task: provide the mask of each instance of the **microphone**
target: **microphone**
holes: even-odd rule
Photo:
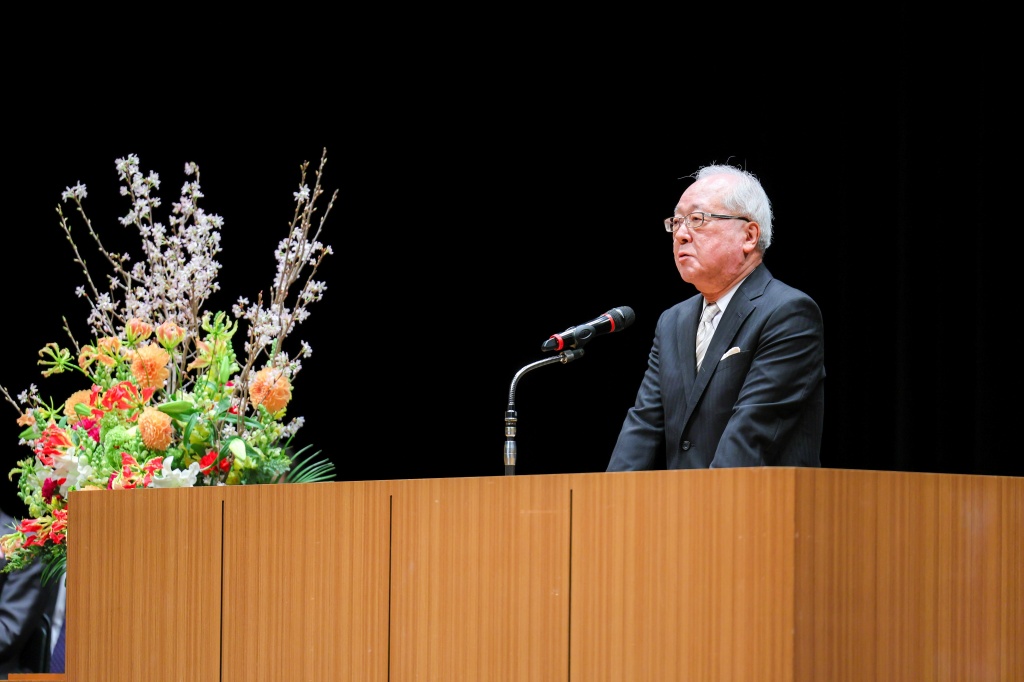
[[[600,316],[584,324],[569,328],[559,334],[554,334],[542,344],[541,351],[560,351],[568,347],[573,348],[581,348],[590,340],[599,335],[620,331],[634,323],[635,315],[631,307],[621,306],[612,309]]]

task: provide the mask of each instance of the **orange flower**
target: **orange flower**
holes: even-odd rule
[[[172,441],[174,434],[171,417],[155,408],[147,406],[138,420],[139,432],[144,444],[152,450],[165,451]]]
[[[206,367],[215,364],[216,359],[225,355],[231,350],[226,340],[218,339],[212,346],[204,341],[196,340],[197,357],[188,365],[187,369],[193,369]]]
[[[0,554],[6,556],[10,556],[15,552],[24,546],[24,537],[12,532],[11,534],[3,536],[2,540],[0,540]]]
[[[134,346],[137,342],[142,341],[149,337],[153,331],[152,326],[138,318],[131,318],[125,326],[125,334],[129,344]]]
[[[87,369],[93,361],[97,361],[109,367],[114,367],[117,363],[121,347],[121,342],[119,338],[115,337],[106,337],[98,340],[96,346],[87,345],[83,347],[79,357],[79,366],[83,369]]]
[[[93,392],[88,389],[84,389],[74,392],[65,402],[64,411],[64,415],[68,417],[68,424],[71,425],[78,423],[80,417],[75,410],[75,405],[80,403],[82,404],[91,405],[91,399]]]
[[[196,342],[197,354],[196,358],[187,366],[188,370],[205,367],[209,365],[212,357],[212,351],[209,345],[203,341],[197,340]]]
[[[182,342],[186,335],[186,331],[174,322],[167,320],[156,328],[156,336],[159,343],[166,349],[174,348]]]
[[[18,418],[17,423],[20,426],[30,426],[35,425],[36,421],[35,417],[30,413],[24,413]]]
[[[96,358],[101,362],[109,366],[114,366],[116,363],[116,359],[119,355],[121,347],[121,340],[117,337],[106,337],[98,340],[97,345],[97,351],[101,354]]]
[[[162,387],[165,380],[169,377],[170,371],[165,367],[170,360],[170,356],[163,348],[150,344],[139,349],[134,353],[131,364],[131,371],[141,387],[146,388],[158,389]]]
[[[267,367],[257,372],[250,386],[250,400],[253,405],[263,405],[271,413],[276,413],[287,405],[293,395],[290,382],[280,369]]]

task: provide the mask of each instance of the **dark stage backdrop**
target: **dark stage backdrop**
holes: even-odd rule
[[[9,172],[3,278],[8,305],[0,383],[16,394],[32,383],[60,400],[79,387],[40,377],[36,353],[47,341],[64,341],[63,316],[82,341],[87,309],[73,294],[83,277],[57,223],[56,206],[64,189],[80,181],[89,186],[86,207],[100,233],[139,243],[117,220],[128,208],[118,191],[114,160],[138,153],[143,169],[161,173],[164,205],[177,198],[187,160],[199,163],[206,210],[224,217],[221,287],[207,308],[227,308],[240,294],[253,299],[273,275],[272,251],[291,216],[300,163],[329,150],[324,185],[340,193],[322,239],[335,249],[320,274],[328,291],[291,340],[306,339],[315,351],[296,380],[289,415],[307,419],[298,440],[330,455],[344,480],[502,475],[505,413],[513,377],[522,367],[547,357],[540,348],[546,337],[621,305],[633,307],[637,320],[628,330],[592,340],[579,360],[526,372],[515,389],[519,475],[602,471],[644,372],[658,314],[695,291],[677,276],[663,224],[697,166],[726,161],[742,164],[760,176],[775,204],[775,240],[765,260],[774,276],[811,294],[822,307],[826,328],[826,420],[821,462],[826,467],[1021,476],[1020,446],[1010,444],[1019,392],[1010,372],[1018,360],[1005,331],[1016,315],[996,303],[1001,276],[1014,273],[1013,224],[1017,197],[992,191],[1010,132],[982,108],[950,107],[942,91],[919,93],[894,76],[889,86],[872,83],[872,106],[866,106],[858,82],[802,102],[798,110],[764,116],[736,106],[729,115],[704,110],[700,121],[641,92],[630,100],[644,111],[556,105],[557,91],[538,107],[499,98],[401,113],[392,102],[354,102],[341,121],[288,126],[266,111],[244,126],[214,116],[184,131],[174,127],[81,131],[73,136],[41,122],[24,121],[23,162]],[[0,406],[1,465],[7,470],[31,451],[17,444],[16,410]],[[4,477],[3,507],[20,511],[13,484]]]

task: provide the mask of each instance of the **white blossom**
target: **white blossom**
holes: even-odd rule
[[[184,471],[173,468],[173,459],[165,456],[161,471],[152,478],[151,487],[156,488],[173,488],[194,487],[200,473],[200,468],[198,463],[194,462]]]
[[[87,193],[86,186],[79,181],[74,187],[66,188],[62,196],[62,200],[65,202],[72,197],[79,200],[87,197]]]

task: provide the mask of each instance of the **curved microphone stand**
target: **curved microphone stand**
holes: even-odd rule
[[[582,348],[563,351],[557,355],[526,365],[517,372],[512,381],[509,393],[508,407],[505,414],[505,428],[504,463],[505,475],[514,475],[516,462],[517,450],[515,439],[516,433],[517,414],[515,408],[515,392],[518,381],[525,373],[542,366],[556,363],[565,364],[583,356],[584,352]]]

